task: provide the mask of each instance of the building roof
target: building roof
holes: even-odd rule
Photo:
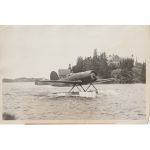
[[[69,74],[70,74],[70,70],[68,69],[59,69],[58,72],[59,76],[65,76]]]

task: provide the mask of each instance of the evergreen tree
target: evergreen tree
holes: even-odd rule
[[[119,76],[120,78],[121,83],[132,83],[133,81],[133,73],[132,69],[134,65],[134,60],[131,58],[125,58],[121,60],[120,63],[120,67],[121,71]]]
[[[101,77],[106,78],[110,75],[108,75],[109,71],[108,72],[109,67],[108,69],[107,58],[105,52],[103,53],[101,53],[99,57],[99,64],[98,75],[103,76]]]
[[[93,62],[92,67],[93,65],[92,69],[96,72],[98,73],[99,71],[99,58],[98,54],[97,49],[94,49],[93,56],[93,61],[92,59]]]
[[[146,63],[144,63],[142,64],[141,75],[141,81],[142,83],[146,83]]]
[[[94,70],[93,65],[93,61],[92,57],[87,57],[86,59],[85,57],[84,64],[84,69],[85,71],[90,70]]]
[[[121,69],[131,71],[134,65],[134,60],[131,58],[124,58],[122,59],[121,59],[120,63],[120,67]]]
[[[72,71],[75,73],[90,70],[94,70],[100,78],[104,78],[113,77],[117,79],[117,82],[122,83],[126,83],[141,82],[145,83],[146,81],[146,63],[144,63],[142,64],[136,61],[135,65],[134,63],[134,59],[132,58],[121,58],[117,55],[113,55],[115,54],[109,56],[109,60],[108,60],[105,52],[104,52],[99,55],[97,49],[94,49],[93,54],[93,56],[83,58],[81,56],[77,58],[77,60],[76,65],[72,67]]]
[[[77,73],[78,72],[77,67],[76,65],[72,67],[72,71],[73,73]]]
[[[77,61],[76,66],[73,66],[72,70],[73,68],[73,72],[77,73],[78,72],[82,72],[84,68],[84,61],[82,57],[80,55],[77,59]]]

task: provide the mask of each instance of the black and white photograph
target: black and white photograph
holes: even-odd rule
[[[25,123],[113,123],[131,123],[129,122],[145,123],[148,121],[149,109],[149,103],[147,90],[148,84],[148,72],[147,68],[149,56],[150,42],[150,26],[138,25],[65,25],[13,25],[5,26],[0,26],[0,73],[2,89],[1,96],[2,98],[1,103],[2,113],[1,111],[2,122],[9,122],[9,121]]]

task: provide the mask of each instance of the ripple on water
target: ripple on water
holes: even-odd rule
[[[44,120],[45,119],[84,119],[88,120],[97,119],[115,119],[119,120],[126,119],[134,120],[139,119],[145,119],[145,85],[143,84],[112,84],[96,85],[99,91],[99,93],[96,98],[72,97],[58,97],[52,93],[59,92],[68,91],[69,88],[65,87],[58,88],[54,88],[50,86],[37,86],[32,83],[4,83],[3,88],[3,106],[4,112],[10,112],[16,115],[18,119],[30,119],[35,120],[40,119]]]

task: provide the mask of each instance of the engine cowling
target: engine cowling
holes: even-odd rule
[[[90,75],[92,80],[96,80],[97,79],[95,71],[94,73],[93,71]]]

